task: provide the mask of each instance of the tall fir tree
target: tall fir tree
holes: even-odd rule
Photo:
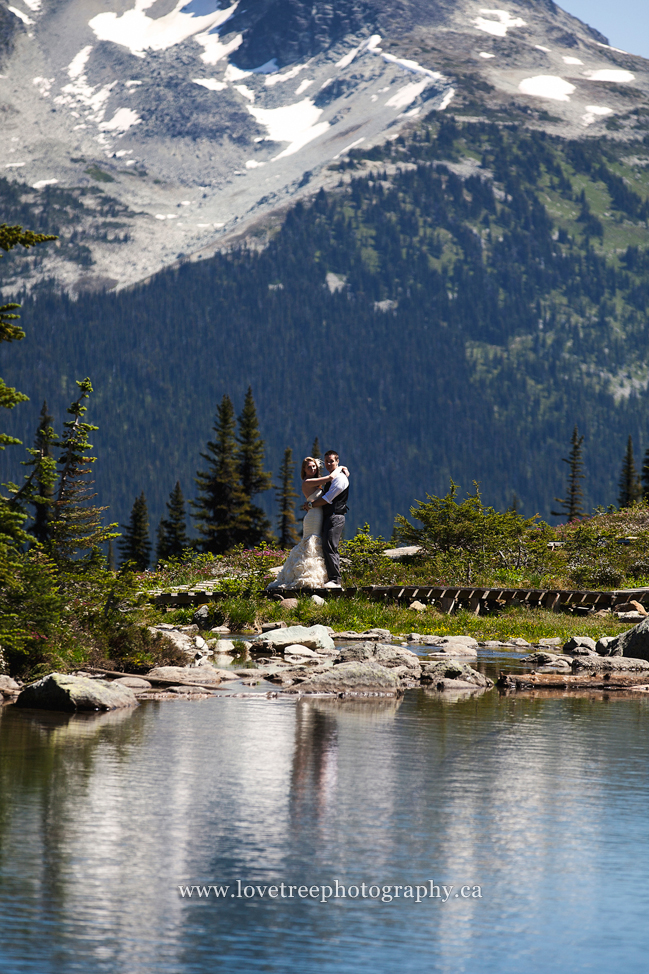
[[[260,507],[252,502],[252,498],[272,487],[272,473],[264,471],[265,444],[259,433],[259,424],[251,387],[247,391],[242,411],[238,419],[239,428],[237,437],[238,447],[237,455],[242,489],[250,504],[250,525],[243,543],[248,547],[253,547],[270,541],[272,537],[270,522]]]
[[[292,547],[298,543],[298,537],[296,529],[295,500],[298,496],[293,486],[295,470],[295,464],[292,458],[292,452],[291,448],[286,448],[279,474],[280,480],[276,493],[279,507],[278,523],[280,547],[284,549]]]
[[[207,470],[197,472],[198,499],[191,502],[203,550],[217,554],[223,553],[245,542],[251,524],[250,503],[241,486],[237,457],[234,410],[229,396],[225,395],[218,407],[214,427],[215,439],[207,443],[207,451],[200,456],[207,462]]]
[[[582,507],[583,499],[583,493],[580,481],[584,479],[583,469],[582,448],[584,436],[579,436],[576,424],[571,437],[571,449],[568,457],[561,460],[569,466],[566,497],[562,499],[555,497],[562,509],[558,511],[551,511],[551,516],[566,517],[569,522],[583,516],[584,512]]]
[[[623,508],[630,507],[633,503],[641,499],[642,495],[642,485],[638,476],[635,464],[633,449],[632,438],[629,434],[620,477],[619,486],[618,507]]]
[[[32,499],[31,503],[34,509],[34,520],[29,530],[40,544],[45,544],[50,539],[50,526],[53,514],[53,507],[56,475],[55,471],[56,467],[53,457],[53,445],[56,438],[52,427],[53,417],[49,414],[47,402],[43,401],[33,449],[34,462],[38,467],[36,475],[36,487],[37,493]]]
[[[58,460],[59,473],[58,486],[54,500],[49,545],[53,555],[58,558],[73,558],[78,553],[100,547],[118,534],[114,531],[116,524],[102,525],[102,514],[108,508],[90,504],[97,494],[92,489],[94,482],[89,476],[96,458],[88,456],[87,451],[93,447],[88,441],[88,434],[98,428],[83,421],[87,408],[83,404],[93,391],[91,381],[87,378],[77,384],[80,391],[78,398],[66,410],[73,418],[64,423],[65,428],[61,443],[61,453]]]
[[[148,510],[144,491],[134,501],[128,525],[124,526],[122,535],[119,541],[120,559],[122,566],[131,561],[139,571],[147,570],[150,561],[152,548],[149,533],[149,525]]]
[[[320,459],[322,455],[318,437],[316,436],[314,440],[312,448],[311,455],[314,459]]]
[[[643,498],[647,501],[649,501],[649,449],[646,449],[644,457],[641,476],[642,480],[642,492]]]
[[[160,520],[156,550],[156,561],[166,560],[170,558],[180,556],[184,550],[190,547],[190,542],[187,535],[185,505],[180,482],[177,482],[170,494],[169,500],[166,504],[167,510],[167,517]]]

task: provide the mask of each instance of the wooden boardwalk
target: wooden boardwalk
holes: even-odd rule
[[[350,587],[342,590],[322,589],[276,590],[266,594],[270,598],[317,594],[326,598],[352,598],[359,595],[372,600],[410,604],[416,600],[426,604],[433,604],[444,613],[450,614],[461,608],[475,613],[495,611],[502,607],[520,605],[557,611],[587,611],[610,608],[626,603],[631,599],[649,607],[649,588],[608,591],[570,590],[549,590],[496,588],[446,587],[423,585],[406,585]],[[223,593],[194,589],[182,592],[157,594],[153,599],[156,606],[174,608],[186,606],[196,606],[225,598]]]

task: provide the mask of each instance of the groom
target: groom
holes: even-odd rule
[[[324,459],[325,467],[331,479],[331,483],[325,494],[311,505],[308,501],[305,507],[314,506],[323,507],[322,545],[328,578],[325,588],[342,588],[338,547],[344,529],[349,485],[348,479],[339,467],[339,456],[335,451],[330,450],[325,453]]]

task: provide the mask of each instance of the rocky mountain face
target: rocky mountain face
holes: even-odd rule
[[[308,0],[128,0],[2,0],[0,7],[0,114],[3,134],[0,188],[4,219],[60,233],[59,246],[43,253],[2,260],[4,294],[54,277],[58,286],[73,292],[122,288],[174,263],[203,258],[242,239],[263,244],[290,203],[340,182],[339,163],[355,147],[369,148],[396,137],[430,111],[468,117],[517,122],[567,138],[603,134],[632,142],[643,135],[643,112],[649,103],[649,63],[608,46],[605,38],[548,0],[511,0],[497,9],[486,9],[473,0]]]

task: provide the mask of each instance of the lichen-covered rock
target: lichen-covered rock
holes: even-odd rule
[[[386,629],[376,628],[372,628],[361,633],[354,631],[342,631],[333,633],[333,638],[346,641],[369,641],[373,640],[377,641],[390,639],[391,635],[390,631]]]
[[[155,626],[148,628],[150,632],[157,635],[161,632],[170,640],[175,648],[189,658],[193,658],[197,650],[196,637],[193,633],[182,632],[176,629],[164,629]]]
[[[445,637],[433,636],[429,637],[429,643],[433,648],[431,654],[451,657],[452,658],[477,658],[478,643],[473,637],[458,635],[460,636],[443,636]]]
[[[20,688],[19,684],[10,677],[9,676],[0,674],[0,692],[5,691],[11,693],[18,692]]]
[[[202,665],[194,667],[184,667],[168,666],[156,667],[147,673],[147,677],[168,681],[172,683],[193,683],[197,684],[216,683],[233,678],[233,674],[226,671],[217,669],[208,662]]]
[[[381,643],[376,643],[369,641],[364,641],[340,650],[338,659],[335,664],[335,668],[349,662],[373,661],[388,668],[405,667],[412,679],[418,679],[421,672],[421,662],[418,655],[404,647]]]
[[[16,700],[16,706],[28,708],[70,712],[99,710],[108,711],[137,705],[137,699],[132,689],[126,686],[100,680],[57,673],[53,673],[24,688]]]
[[[151,683],[147,680],[141,677],[133,676],[125,676],[112,681],[112,685],[119,685],[128,687],[135,691],[141,691],[151,689],[152,687]]]
[[[596,654],[596,643],[591,637],[583,636],[573,636],[563,645],[563,652],[572,656],[583,656]]]
[[[442,681],[460,681],[478,687],[493,687],[493,681],[467,664],[455,661],[443,661],[439,662],[423,663],[421,670],[421,684],[432,684],[436,685]]]
[[[271,632],[265,633],[253,639],[250,647],[252,652],[276,653],[282,651],[283,647],[295,644],[304,646],[324,654],[335,654],[337,651],[327,627],[320,625],[315,625],[311,627],[306,627],[298,625],[276,630]]]
[[[610,640],[606,648],[606,656],[621,656],[636,659],[649,660],[649,616],[632,628]]]
[[[572,664],[572,657],[565,657],[558,654],[542,651],[537,651],[523,658],[522,662],[529,663],[536,666],[552,666],[559,667],[566,670],[570,669]]]
[[[322,672],[311,675],[305,681],[294,684],[292,690],[303,692],[341,693],[348,692],[364,693],[380,691],[397,694],[401,691],[403,679],[409,672],[406,668],[382,666],[373,661],[352,661],[330,667]]]

